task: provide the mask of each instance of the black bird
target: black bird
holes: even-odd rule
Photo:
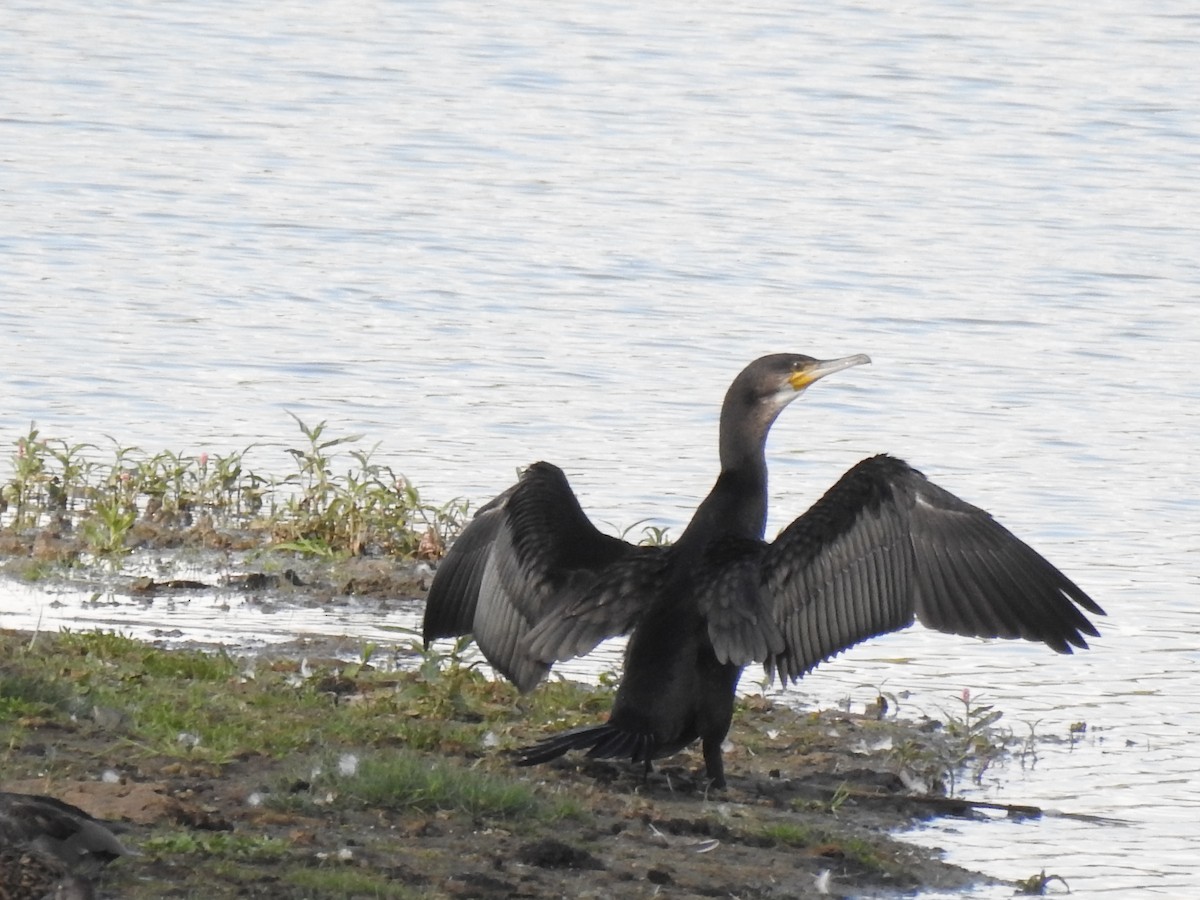
[[[115,825],[95,818],[80,808],[50,796],[5,792],[0,792],[0,847],[18,850],[31,850],[35,857],[57,862],[69,873],[92,875],[109,862],[130,852],[112,831]]]
[[[755,360],[736,377],[725,395],[719,424],[720,475],[679,540],[668,547],[639,547],[600,533],[587,519],[561,470],[545,461],[529,466],[516,484],[481,509],[452,546],[430,587],[423,625],[424,640],[472,633],[487,660],[524,692],[536,686],[554,662],[587,653],[606,637],[632,632],[612,713],[606,723],[553,736],[521,752],[518,764],[540,764],[575,748],[599,758],[624,758],[647,764],[701,739],[707,774],[716,788],[725,786],[721,746],[730,726],[736,686],[744,665],[762,661],[771,677],[796,681],[817,664],[868,638],[904,628],[916,620],[946,633],[1042,641],[1061,654],[1088,647],[1084,635],[1099,636],[1079,607],[1101,616],[1103,610],[1067,577],[989,515],[937,486],[901,460],[883,454],[866,459],[847,472],[816,504],[769,543],[763,541],[767,512],[766,436],[779,412],[819,378],[871,360],[864,355],[824,361],[801,355],[777,354]]]

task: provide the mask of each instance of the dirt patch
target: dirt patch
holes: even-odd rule
[[[887,838],[887,831],[909,824],[920,812],[898,795],[880,791],[878,777],[869,768],[835,776],[823,764],[793,778],[775,778],[754,772],[732,778],[728,791],[706,796],[696,766],[669,764],[646,780],[626,767],[605,763],[561,763],[531,777],[585,804],[585,816],[544,826],[471,820],[452,813],[416,814],[370,809],[293,813],[254,806],[249,798],[277,777],[271,762],[251,758],[215,773],[175,772],[150,784],[50,783],[40,779],[5,783],[2,789],[50,793],[98,815],[129,824],[121,838],[132,847],[165,828],[269,836],[286,845],[286,862],[247,862],[222,873],[223,884],[178,867],[166,854],[147,852],[119,860],[104,873],[101,897],[306,897],[379,896],[342,890],[307,890],[290,885],[283,875],[297,867],[367,873],[415,892],[411,896],[496,898],[607,897],[817,897],[825,890],[836,896],[886,896],[922,888],[958,888],[981,880],[978,876],[940,861],[935,854]],[[830,800],[837,790],[862,793],[830,810]]]

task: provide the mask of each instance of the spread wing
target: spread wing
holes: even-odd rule
[[[647,602],[647,591],[667,551],[663,548],[638,547],[599,532],[586,517],[560,468],[541,461],[527,468],[518,483],[483,508],[457,539],[436,572],[427,600],[423,629],[426,644],[437,638],[471,633],[488,661],[523,692],[532,689],[548,672],[552,662],[589,652],[601,639],[630,630]]]
[[[463,529],[438,567],[427,598],[423,620],[423,638],[426,646],[436,639],[472,633],[482,578],[492,546],[500,531],[505,517],[504,506],[518,487],[518,482],[478,510],[470,523]]]
[[[769,597],[785,648],[766,657],[767,669],[785,679],[797,679],[821,662],[868,638],[906,627],[916,619],[938,631],[983,637],[1016,638],[1042,642],[1062,654],[1087,645],[1084,635],[1099,636],[1081,609],[1102,616],[1104,611],[1076,584],[987,513],[934,484],[901,460],[882,455],[864,460],[844,475],[811,509],[785,529],[762,556],[759,567],[760,587]]]

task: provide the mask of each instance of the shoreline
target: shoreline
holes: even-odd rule
[[[975,814],[968,804],[936,806],[911,798],[913,778],[926,778],[936,793],[941,769],[962,751],[952,729],[931,720],[915,722],[834,711],[800,712],[751,696],[740,701],[730,738],[728,791],[707,793],[698,747],[664,760],[645,778],[639,766],[569,757],[531,770],[509,766],[505,751],[562,728],[604,717],[612,691],[560,682],[521,698],[507,685],[489,681],[452,654],[431,652],[410,671],[375,669],[368,660],[346,663],[343,640],[307,638],[245,656],[186,647],[167,650],[110,634],[55,635],[0,631],[4,659],[0,680],[9,711],[0,721],[5,743],[3,789],[48,793],[131,826],[124,839],[140,853],[111,865],[101,881],[100,897],[471,897],[646,896],[703,897],[889,896],[925,889],[957,889],[991,880],[941,861],[937,852],[907,844],[892,834],[941,813]],[[347,761],[379,767],[407,758],[421,771],[434,767],[450,782],[487,778],[490,788],[531,797],[529,810],[481,810],[460,799],[425,803],[391,787],[365,798],[353,775],[332,777]],[[163,732],[147,710],[165,702],[181,716]],[[15,683],[33,691],[39,710],[14,710]],[[235,694],[238,700],[215,720],[205,718],[218,692]],[[280,731],[259,722],[263,704],[272,704]],[[225,728],[237,733],[232,741],[209,734]]]

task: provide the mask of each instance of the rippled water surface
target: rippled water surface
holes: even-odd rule
[[[784,414],[771,437],[772,531],[786,523],[859,457],[887,449],[1000,518],[1091,591],[1111,613],[1094,650],[1066,659],[1032,647],[962,641],[915,631],[868,644],[824,666],[793,695],[802,700],[863,702],[883,682],[915,711],[953,710],[963,686],[1002,708],[1015,729],[1053,737],[1086,720],[1087,736],[1072,746],[1047,742],[1034,768],[1007,767],[974,791],[980,797],[1124,819],[1122,827],[1072,821],[942,823],[913,837],[946,847],[952,860],[1005,878],[1057,872],[1078,896],[1196,893],[1200,672],[1200,507],[1193,462],[1200,440],[1195,364],[1200,336],[1200,18],[1189,4],[926,3],[553,5],[133,3],[12,5],[0,35],[0,376],[0,442],[10,444],[35,421],[45,436],[189,453],[243,450],[251,468],[285,473],[302,438],[288,412],[380,445],[377,459],[408,475],[431,501],[490,498],[523,463],[546,457],[564,466],[593,517],[617,528],[647,517],[678,530],[715,475],[715,414],[726,383],[760,352],[870,353],[875,363],[828,380]],[[6,585],[0,593],[0,625],[41,622],[274,639],[312,629],[373,637],[418,615],[240,609],[97,606],[72,595]]]

